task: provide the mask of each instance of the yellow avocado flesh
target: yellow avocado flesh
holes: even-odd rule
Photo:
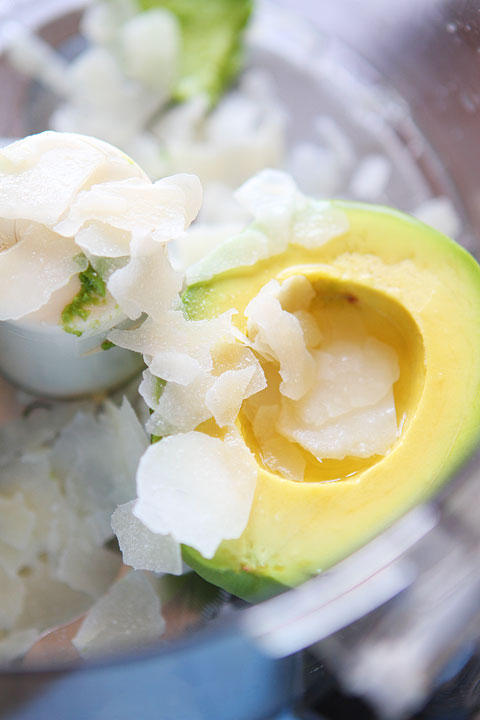
[[[354,327],[359,316],[370,334],[396,349],[401,376],[393,388],[400,435],[386,456],[319,461],[309,458],[304,482],[290,481],[263,467],[248,420],[241,413],[240,426],[244,437],[259,465],[257,489],[248,524],[240,539],[224,541],[211,561],[190,548],[183,549],[186,560],[204,577],[251,601],[270,595],[280,586],[293,586],[331,566],[377,533],[412,506],[433,493],[472,448],[479,433],[480,415],[480,267],[462,247],[422,223],[391,209],[344,202],[331,203],[348,214],[349,231],[312,251],[291,244],[286,252],[246,268],[236,268],[187,289],[183,300],[190,319],[211,318],[233,307],[238,311],[232,322],[246,333],[245,307],[272,277],[281,281],[292,275],[306,275],[317,293],[310,308],[322,327],[337,323]],[[221,435],[212,423],[206,430]]]

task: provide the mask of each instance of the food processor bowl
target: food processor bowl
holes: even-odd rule
[[[261,720],[269,718],[351,718],[367,717],[406,718],[423,708],[422,718],[471,718],[480,706],[480,690],[476,645],[480,629],[480,594],[478,505],[480,462],[478,453],[429,501],[415,508],[343,562],[297,589],[253,607],[227,602],[205,626],[161,645],[100,662],[48,665],[37,669],[11,668],[0,674],[0,717],[10,720],[41,720],[55,716],[71,720],[120,720],[134,716],[147,720]],[[308,0],[265,0],[259,7],[260,20],[250,38],[250,61],[274,74],[277,92],[289,111],[289,143],[314,137],[316,116],[329,116],[353,142],[358,161],[372,153],[388,158],[394,171],[379,200],[410,211],[431,197],[449,197],[461,224],[458,239],[479,257],[480,253],[480,179],[476,149],[480,123],[480,7],[476,1],[438,0],[391,2],[384,0],[329,0],[321,4]],[[15,137],[43,129],[52,100],[33,82],[17,74],[3,59],[0,70],[3,93],[0,135]],[[0,39],[5,43],[13,23],[24,22],[41,29],[42,37],[68,51],[77,26],[81,3],[5,1],[0,4]]]

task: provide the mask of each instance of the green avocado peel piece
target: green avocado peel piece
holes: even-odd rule
[[[223,541],[211,560],[188,547],[183,549],[184,560],[208,580],[251,602],[302,582],[335,564],[373,537],[416,504],[432,496],[472,451],[480,435],[480,266],[466,250],[442,234],[411,217],[389,208],[350,202],[335,202],[331,205],[346,212],[350,230],[311,250],[291,243],[286,251],[250,266],[236,267],[187,288],[183,295],[184,310],[190,319],[208,319],[234,308],[233,324],[243,333],[247,332],[244,309],[267,282],[302,274],[310,280],[317,296],[314,301],[319,323],[324,312],[332,322],[338,309],[339,317],[361,316],[371,335],[395,348],[401,373],[393,388],[400,434],[388,453],[362,462],[354,459],[308,463],[304,482],[288,480],[265,467],[247,419],[240,414],[239,428],[258,464],[258,483],[249,521],[240,539]]]
[[[190,547],[182,545],[182,558],[196,573],[209,582],[244,600],[254,603],[261,602],[289,589],[289,587],[267,576],[258,575],[245,568],[239,573],[233,570],[210,568],[199,552]]]
[[[184,101],[205,92],[213,105],[238,73],[241,67],[243,54],[243,34],[252,10],[252,0],[170,0],[137,0],[139,8],[144,11],[156,8],[163,8],[171,12],[178,19],[183,43],[181,67],[181,74],[172,98],[177,101]]]

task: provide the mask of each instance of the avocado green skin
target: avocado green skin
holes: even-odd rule
[[[253,6],[253,0],[175,0],[136,0],[140,10],[163,8],[175,15],[179,23],[182,37],[181,71],[180,77],[174,90],[174,101],[184,101],[201,94],[206,93],[214,105],[227,87],[235,78],[241,68],[243,56],[243,32],[249,19]]]
[[[331,204],[346,211],[352,229],[343,238],[333,239],[316,251],[299,250],[294,257],[294,264],[319,262],[333,265],[340,248],[353,253],[359,249],[385,261],[386,267],[405,259],[439,282],[436,291],[442,298],[439,307],[416,313],[424,336],[427,356],[434,358],[434,368],[426,366],[425,388],[419,395],[421,399],[404,428],[397,448],[362,475],[360,483],[343,480],[338,483],[301,483],[294,489],[302,499],[314,500],[315,484],[325,499],[324,505],[337,503],[332,512],[336,513],[339,538],[345,530],[348,536],[326,550],[319,544],[321,559],[317,565],[310,559],[304,563],[300,551],[295,560],[289,559],[280,575],[260,563],[236,561],[235,555],[242,541],[224,541],[213,559],[208,560],[189,548],[184,548],[184,558],[202,576],[244,599],[255,602],[279,590],[299,584],[316,573],[316,568],[326,569],[366,542],[414,505],[431,496],[452,474],[472,451],[480,434],[480,267],[474,258],[463,248],[442,234],[411,217],[386,207],[336,201]],[[212,317],[226,310],[230,302],[234,308],[242,289],[250,300],[258,291],[252,280],[258,275],[261,285],[284,270],[288,257],[276,256],[259,263],[253,268],[237,268],[187,288],[183,296],[186,313],[192,320]],[[357,493],[363,503],[375,509],[374,490],[382,503],[377,487],[381,487],[385,497],[393,496],[402,483],[411,485],[411,491],[398,494],[397,505],[387,503],[384,517],[379,510],[369,523],[368,512],[349,507],[349,493]],[[446,374],[445,386],[435,376],[436,364],[445,355],[446,367],[437,375]],[[343,494],[346,507],[344,529],[338,496]],[[285,491],[290,493],[289,512],[294,513],[292,488],[284,483]],[[312,554],[311,540],[304,545],[305,554]],[[387,487],[379,486],[380,470],[384,475]],[[446,408],[432,398],[442,397],[444,392]],[[413,457],[403,466],[407,448]],[[358,538],[350,527],[358,522]],[[361,484],[365,489],[365,499],[359,491]],[[405,304],[410,304],[410,297],[405,293]],[[323,512],[319,501],[318,512]]]
[[[198,551],[188,546],[182,545],[182,557],[186,564],[194,570],[207,581],[248,602],[255,603],[266,600],[289,589],[289,587],[271,578],[244,571],[238,572],[232,570],[218,569],[209,565]]]

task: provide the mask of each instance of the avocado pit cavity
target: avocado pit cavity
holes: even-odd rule
[[[331,480],[349,476],[372,464],[389,452],[401,431],[395,405],[394,386],[400,375],[397,350],[389,343],[373,334],[367,327],[364,316],[371,313],[355,293],[342,291],[339,284],[336,292],[318,282],[315,287],[305,275],[293,274],[279,282],[276,278],[268,282],[246,308],[248,338],[261,363],[268,387],[245,401],[242,413],[243,432],[258,461],[268,470],[291,480]]]

